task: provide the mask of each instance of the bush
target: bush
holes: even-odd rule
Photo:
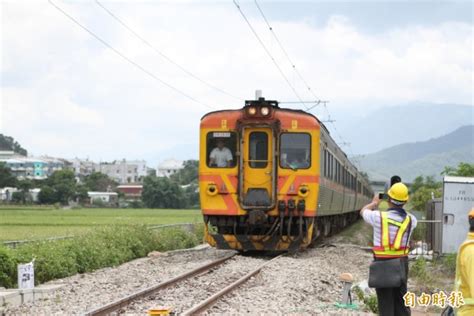
[[[41,204],[52,204],[56,202],[55,194],[53,189],[50,187],[45,185],[45,186],[42,187],[41,190],[38,195],[38,199]]]
[[[142,225],[134,226],[112,226],[101,228],[90,234],[70,239],[45,242],[39,242],[27,244],[15,249],[6,249],[0,248],[0,280],[1,286],[10,287],[16,285],[16,264],[25,263],[35,259],[35,283],[42,283],[54,279],[61,278],[78,273],[90,272],[103,267],[115,266],[134,259],[146,256],[150,252],[154,250],[164,251],[173,249],[193,247],[202,241],[202,237],[178,228],[161,229],[153,231]],[[197,230],[197,234],[202,234],[201,230]]]
[[[26,197],[25,193],[21,191],[17,191],[12,193],[12,202],[19,203],[24,203],[26,201]]]
[[[14,260],[13,260],[10,252],[8,249],[0,248],[0,286],[3,287],[12,287],[14,283],[15,278],[16,268]]]
[[[106,206],[107,204],[100,198],[94,198],[92,201],[92,205],[95,207],[102,208]]]
[[[353,291],[356,295],[359,301],[364,303],[367,309],[376,314],[378,314],[378,303],[377,296],[373,294],[371,295],[365,295],[361,288],[357,286],[353,287]]]
[[[441,258],[441,263],[444,268],[450,273],[454,275],[456,271],[456,267],[457,253],[453,253],[451,254],[447,254]]]
[[[421,256],[416,259],[416,260],[411,267],[409,271],[409,275],[416,278],[422,282],[427,282],[431,279],[427,271],[427,264],[425,259]]]
[[[127,207],[129,208],[136,209],[143,208],[145,207],[144,203],[140,200],[131,200],[130,202],[129,200]]]

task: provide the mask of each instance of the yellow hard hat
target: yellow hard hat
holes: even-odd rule
[[[393,185],[391,187],[387,192],[389,197],[394,200],[402,202],[406,202],[409,198],[408,193],[408,189],[406,185],[400,182]]]
[[[468,215],[470,219],[471,218],[474,218],[474,208],[472,208]]]

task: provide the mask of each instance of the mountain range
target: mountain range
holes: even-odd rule
[[[366,110],[348,109],[333,113],[340,133],[346,142],[351,143],[351,149],[354,154],[364,154],[373,153],[392,146],[411,142],[424,141],[434,137],[439,137],[447,134],[462,126],[474,124],[474,107],[470,105],[444,104],[423,103],[419,102],[401,105],[376,108],[370,111]]]
[[[442,178],[440,174],[446,166],[456,167],[461,162],[474,163],[474,125],[465,125],[445,135],[424,141],[412,142],[397,145],[389,147],[371,154],[362,155],[358,155],[354,157],[355,162],[359,161],[360,169],[368,173],[369,177],[374,180],[385,180],[396,174],[400,176],[405,181],[410,182],[419,175],[431,175],[438,179]]]

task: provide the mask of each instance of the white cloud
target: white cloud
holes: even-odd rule
[[[2,4],[2,87],[1,132],[12,135],[31,151],[68,157],[89,156],[94,159],[139,158],[165,159],[170,156],[196,157],[198,120],[208,110],[158,83],[120,58],[62,15],[47,3],[10,3]],[[335,15],[328,17],[325,25],[318,28],[304,21],[272,21],[273,26],[300,71],[321,98],[331,100],[331,106],[350,106],[354,104],[390,104],[417,100],[473,104],[472,24],[448,22],[429,27],[401,25],[397,28],[377,33],[366,33],[351,23],[350,17]],[[172,3],[143,3],[139,5],[111,2],[107,6],[164,53],[208,81],[234,94],[248,99],[253,97],[254,90],[262,88],[266,97],[281,100],[296,100],[294,96],[233,6],[206,4],[189,6]],[[220,108],[238,108],[242,103],[217,92],[191,78],[161,58],[113,20],[93,2],[68,3],[55,2],[122,52],[155,74],[204,103]],[[250,20],[304,100],[312,98],[294,73],[260,18],[256,16]]]

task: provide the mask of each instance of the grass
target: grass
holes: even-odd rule
[[[193,232],[189,232],[179,228],[167,228],[159,230],[149,230],[143,225],[103,226],[86,235],[82,235],[72,239],[49,242],[34,242],[11,249],[0,246],[0,286],[7,287],[14,287],[17,281],[16,272],[17,264],[28,262],[35,259],[35,283],[42,283],[54,279],[61,278],[75,274],[93,271],[100,268],[118,265],[136,258],[144,257],[151,251],[155,250],[162,251],[191,247],[201,243],[203,236],[202,225],[197,224]]]
[[[335,236],[333,238],[334,241],[344,243],[348,243],[363,246],[368,246],[372,244],[372,227],[361,219],[360,219],[343,230]]]
[[[441,257],[435,258],[431,261],[425,260],[424,258],[420,257],[410,263],[409,276],[415,281],[414,288],[415,292],[419,294],[423,292],[432,293],[438,290],[442,290],[446,292],[452,291],[454,285],[456,258],[456,254],[449,254]]]
[[[89,209],[60,209],[41,207],[0,207],[0,241],[13,240],[38,239],[57,236],[74,235],[80,235],[91,232],[92,230],[109,225],[121,226],[138,225],[153,225],[183,223],[198,223],[202,222],[202,216],[199,210],[142,209],[103,209],[99,208]]]

